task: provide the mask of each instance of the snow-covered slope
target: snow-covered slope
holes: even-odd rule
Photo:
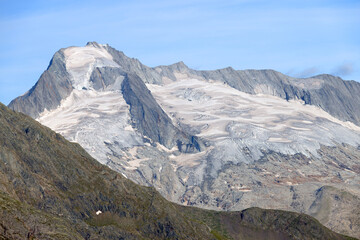
[[[58,132],[71,141],[77,142],[82,146],[96,159],[105,165],[110,161],[116,161],[117,157],[123,155],[123,149],[130,148],[134,146],[143,145],[142,137],[132,128],[129,112],[129,107],[123,99],[121,92],[117,91],[98,92],[93,90],[74,90],[68,98],[64,99],[58,108],[50,112],[44,111],[37,120],[43,124]],[[113,144],[117,151],[115,157],[109,145]]]
[[[316,106],[306,105],[302,102],[293,100],[285,101],[281,98],[268,95],[253,95],[241,92],[224,84],[217,82],[208,82],[195,79],[183,79],[163,86],[147,84],[155,97],[168,114],[173,117],[173,121],[188,127],[189,132],[213,141],[226,152],[230,155],[233,162],[252,162],[257,160],[263,155],[260,151],[269,150],[285,154],[291,154],[302,153],[307,156],[318,156],[317,151],[321,145],[330,146],[346,143],[356,147],[360,142],[360,128],[353,123],[340,121]],[[244,154],[243,148],[250,149],[250,154]]]

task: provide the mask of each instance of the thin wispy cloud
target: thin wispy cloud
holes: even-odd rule
[[[301,78],[305,78],[313,76],[319,73],[319,69],[316,67],[312,67],[305,69],[300,72],[296,74],[295,73],[295,77]]]
[[[331,74],[344,77],[351,75],[354,71],[354,64],[350,62],[345,62],[347,63],[344,63],[337,67],[333,73]]]

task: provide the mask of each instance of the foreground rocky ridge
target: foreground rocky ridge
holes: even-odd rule
[[[197,71],[190,69],[182,62],[168,66],[150,68],[114,49],[107,45],[88,43],[87,47],[69,47],[56,53],[49,67],[34,87],[25,95],[14,100],[9,106],[37,118],[42,123],[63,135],[69,140],[77,142],[97,160],[142,185],[153,186],[167,199],[183,204],[223,210],[240,210],[251,207],[275,208],[311,214],[327,226],[337,231],[357,237],[360,237],[359,214],[349,209],[359,204],[360,190],[359,182],[360,142],[360,129],[357,120],[360,91],[358,83],[326,75],[305,79],[292,78],[272,70],[249,70],[239,71],[229,68],[212,71]]]
[[[22,114],[12,112],[0,103],[0,217],[0,235],[2,239],[128,239],[284,239],[351,239],[335,233],[324,227],[316,220],[306,215],[282,211],[266,210],[255,208],[231,213],[210,211],[176,205],[165,200],[154,189],[139,186],[91,158],[78,144],[67,142],[63,137]]]

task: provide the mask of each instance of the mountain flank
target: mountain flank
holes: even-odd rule
[[[254,208],[238,212],[219,212],[181,206],[167,201],[152,188],[139,186],[91,158],[78,144],[69,142],[61,136],[22,113],[15,113],[0,103],[0,217],[0,239],[255,239],[351,239],[331,231],[323,226],[316,220],[304,214]]]

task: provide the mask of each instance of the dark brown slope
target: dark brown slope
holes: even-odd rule
[[[184,207],[168,202],[153,189],[139,186],[92,159],[78,144],[68,142],[64,138],[21,113],[15,113],[0,103],[0,239],[255,239],[347,239],[324,227],[311,217],[304,215],[281,211],[250,209],[240,212],[224,213]],[[103,212],[96,216],[98,210]]]

